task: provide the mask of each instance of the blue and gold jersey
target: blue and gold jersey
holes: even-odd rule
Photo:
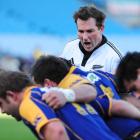
[[[86,72],[74,67],[72,67],[69,72],[65,77],[59,84],[58,87],[64,88],[68,88],[75,87],[82,84],[90,84],[92,85],[89,79],[88,81],[88,78],[85,78],[85,75]],[[110,112],[110,110],[112,106],[112,104],[110,100],[110,97],[103,92],[103,93],[98,96],[95,100],[90,103],[98,112],[100,114],[106,118],[107,117],[111,115]],[[81,72],[85,73],[83,74],[84,76],[81,76]],[[80,74],[80,75],[78,74],[79,72]]]
[[[91,83],[88,79],[84,78],[83,77],[76,74],[72,73],[71,69],[68,74],[63,78],[65,79],[61,79],[63,80],[59,83],[58,87],[65,88],[69,88],[78,86],[82,84],[91,84]]]
[[[98,95],[96,99],[90,103],[100,114],[104,119],[109,118],[110,114],[111,115],[110,111],[112,107],[112,102],[111,104],[110,98],[118,99],[119,100],[120,98],[117,91],[113,75],[110,74],[102,71],[88,71],[72,66],[70,70],[69,75],[72,74],[76,74],[84,78],[89,80],[96,88],[97,92]],[[140,133],[140,121],[139,121],[132,119],[120,117],[114,117],[107,120],[107,122],[108,126],[123,139],[130,136],[135,134]],[[126,127],[127,125],[127,129]]]
[[[93,86],[97,89],[97,93],[98,95],[96,99],[90,103],[98,112],[100,114],[106,118],[107,117],[111,115],[110,112],[111,107],[112,109],[112,104],[110,100],[110,97],[109,96],[110,95],[113,95],[112,91],[110,88],[109,85],[107,88],[107,85],[103,86],[105,85],[101,84],[102,82],[102,78],[101,80],[99,76],[94,76],[94,78],[88,77],[92,75],[93,76],[92,74],[94,74],[93,72],[91,73],[92,72],[87,72],[73,66],[72,66],[69,72],[65,77],[59,84],[58,86],[62,88],[69,88],[80,85],[81,84],[91,84],[92,86],[93,82],[94,81],[95,81],[94,85],[96,86]],[[109,91],[109,95],[108,95],[108,93],[107,95],[104,89],[110,89]],[[99,83],[96,83],[97,82]]]
[[[95,100],[92,101],[91,100],[90,105],[94,107],[98,113],[103,117],[101,118],[107,119],[112,116],[111,111],[112,107],[112,103],[111,98],[106,95],[101,95],[97,97],[96,96]]]
[[[71,86],[76,86],[80,84],[84,84],[88,83],[89,84],[93,84],[97,91],[97,98],[91,102],[90,103],[98,112],[101,115],[105,118],[109,117],[111,115],[110,111],[112,107],[112,102],[111,104],[110,98],[115,98],[119,99],[118,93],[117,92],[112,82],[113,80],[111,81],[104,73],[96,71],[86,71],[77,67],[73,66],[72,66],[69,72],[64,79],[60,82],[59,87],[66,88],[73,87]]]
[[[113,80],[113,75],[110,74],[105,72],[99,71],[86,71],[76,67],[72,66],[70,71],[72,74],[76,74],[87,79],[94,85],[95,85],[97,92],[98,96],[105,94],[107,94],[109,97],[117,99],[121,99],[120,98],[116,89],[115,82]]]
[[[19,110],[25,124],[29,126],[31,129],[36,135],[42,137],[40,133],[41,128],[48,123],[52,121],[57,121],[61,120],[65,126],[71,139],[72,140],[94,140],[92,139],[101,140],[119,140],[120,138],[113,133],[106,125],[95,110],[95,109],[88,104],[80,104],[72,103],[74,104],[68,103],[65,106],[54,112],[43,100],[42,102],[42,95],[47,92],[47,88],[30,87],[25,90],[23,100],[20,106],[20,110]],[[78,84],[78,81],[80,82],[79,84],[82,83],[82,79],[81,81],[79,77],[75,78],[77,79],[75,84]]]
[[[45,102],[41,101],[41,97],[45,90],[41,89],[43,90],[33,87],[29,88],[27,88],[24,93],[23,100],[20,106],[20,109],[19,109],[21,117],[22,117],[25,124],[28,125],[35,134],[36,136],[41,137],[40,131],[43,126],[51,121],[58,121],[56,115],[53,110],[50,107],[49,108]]]

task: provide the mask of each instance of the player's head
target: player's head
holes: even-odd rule
[[[120,92],[126,92],[134,90],[140,91],[140,53],[138,52],[132,52],[130,53],[130,52],[128,53],[123,57],[118,66],[116,73],[117,82]]]
[[[22,100],[22,94],[21,94],[24,88],[27,88],[25,87],[33,85],[33,83],[29,77],[25,74],[20,72],[8,71],[1,71],[0,74],[0,106],[2,113],[7,113],[5,114],[11,115],[18,120],[22,119],[21,118],[19,114],[19,106]]]
[[[84,6],[86,7],[81,7],[74,15],[74,19],[76,23],[78,32],[78,37],[80,40],[80,45],[88,52],[90,52],[100,44],[102,39],[102,35],[104,28],[104,26],[105,14],[93,6]]]
[[[63,59],[52,55],[49,55],[45,56],[41,56],[36,62],[33,66],[32,69],[32,73],[33,79],[34,79],[36,83],[43,85],[45,84],[45,81],[49,81],[56,83],[56,85],[59,84],[59,83],[65,76],[69,71],[70,67]]]
[[[71,61],[73,60],[68,60],[64,58],[60,57],[59,57],[63,62],[64,60],[65,66],[66,64],[68,68],[69,67],[70,69],[70,67],[76,65]]]

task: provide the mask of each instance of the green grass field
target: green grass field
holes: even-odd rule
[[[36,140],[35,136],[32,133],[22,122],[18,122],[14,119],[6,116],[0,115],[0,140]]]

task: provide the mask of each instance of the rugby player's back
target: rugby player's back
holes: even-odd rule
[[[26,95],[20,107],[20,113],[26,123],[33,131],[38,133],[39,136],[40,134],[40,128],[45,124],[51,122],[49,121],[54,121],[58,119],[58,118],[64,123],[69,135],[71,139],[72,140],[91,140],[95,139],[104,140],[119,140],[118,136],[117,136],[108,128],[104,122],[93,108],[88,104],[71,104],[69,103],[55,112],[43,101],[42,100],[42,95],[48,91],[44,88],[40,88],[34,87],[26,90]]]

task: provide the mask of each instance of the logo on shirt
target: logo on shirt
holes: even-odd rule
[[[96,75],[94,73],[90,73],[87,75],[87,79],[92,83],[94,83],[100,80],[100,78]]]
[[[101,84],[100,87],[101,89],[104,93],[105,94],[109,96],[111,98],[113,98],[114,95],[111,88],[109,87],[105,87],[105,86]]]
[[[93,64],[92,69],[99,69],[104,67],[101,65],[94,65]]]

